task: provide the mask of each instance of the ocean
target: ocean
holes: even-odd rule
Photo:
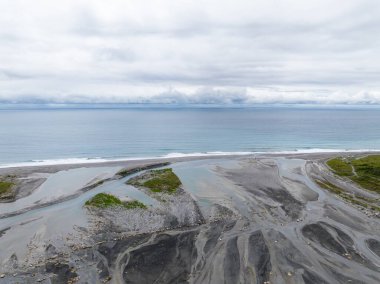
[[[368,150],[380,150],[380,108],[348,107],[341,108],[285,107],[214,108],[183,108],[179,107],[163,108],[144,108],[99,109],[82,108],[70,109],[0,109],[0,166],[59,163],[68,163],[119,159],[190,155],[207,155],[235,153],[297,151]]]

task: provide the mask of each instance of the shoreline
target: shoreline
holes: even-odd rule
[[[225,152],[221,151],[209,152],[179,153],[170,153],[162,156],[140,157],[101,158],[64,158],[28,161],[24,162],[15,162],[0,164],[0,171],[7,169],[18,168],[37,168],[53,166],[66,166],[73,167],[76,165],[87,166],[103,164],[117,165],[121,163],[132,162],[145,162],[158,161],[184,160],[216,158],[222,158],[256,156],[263,156],[267,155],[272,156],[315,155],[338,154],[376,154],[376,153],[380,154],[380,149],[327,149],[314,148],[310,149],[301,149],[277,151],[245,151]]]
[[[108,160],[104,159],[77,159],[79,162],[58,162],[61,160],[45,160],[53,162],[46,164],[41,164],[38,162],[12,163],[13,164],[0,165],[0,175],[3,175],[13,171],[18,172],[22,169],[27,172],[36,171],[42,171],[50,173],[53,173],[57,171],[66,170],[83,167],[117,166],[122,166],[127,164],[131,168],[154,163],[167,162],[171,163],[187,161],[211,159],[220,159],[259,157],[298,157],[314,159],[319,159],[336,155],[346,156],[348,155],[352,155],[356,156],[361,155],[380,154],[380,150],[349,150],[317,149],[319,150],[291,151],[255,152],[226,152],[183,154],[176,156],[163,156],[140,158],[128,158],[112,159]],[[61,159],[69,161],[74,159]]]

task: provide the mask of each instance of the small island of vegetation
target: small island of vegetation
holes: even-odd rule
[[[117,207],[123,207],[127,209],[134,209],[139,208],[144,209],[148,208],[144,204],[136,200],[128,201],[124,202],[122,201],[117,197],[111,194],[105,193],[99,193],[90,199],[90,200],[86,201],[85,206],[89,206],[92,207],[106,209],[104,208]]]
[[[0,180],[0,199],[7,199],[12,197],[13,195],[12,188],[15,184],[11,181],[5,180]]]
[[[128,184],[140,187],[144,187],[149,189],[154,192],[158,192],[173,193],[181,186],[181,182],[177,175],[173,172],[171,168],[166,169],[154,170],[149,171],[141,176],[128,180]]]

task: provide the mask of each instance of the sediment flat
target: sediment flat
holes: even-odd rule
[[[18,188],[14,201],[0,204],[0,283],[196,283],[380,283],[380,218],[377,212],[351,203],[320,186],[318,180],[330,183],[350,193],[361,194],[367,198],[379,198],[376,193],[366,191],[349,181],[333,174],[325,164],[326,159],[337,156],[359,156],[371,153],[267,154],[240,156],[201,157],[64,165],[0,169],[0,176],[12,175],[17,180],[35,180],[29,184],[25,182]],[[181,185],[175,193],[153,192],[143,187],[135,187],[127,182],[132,178],[137,179],[152,168],[171,168],[181,181]],[[135,199],[145,204],[147,208],[126,209],[121,207],[101,209],[84,207],[85,202],[95,195],[103,192],[109,193],[121,199]]]

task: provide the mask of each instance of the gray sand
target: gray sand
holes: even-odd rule
[[[4,273],[0,283],[71,283],[96,283],[100,282],[121,283],[343,283],[380,283],[380,219],[370,212],[364,211],[335,197],[315,184],[312,178],[323,177],[333,181],[345,189],[373,196],[352,184],[334,177],[323,165],[323,161],[334,154],[321,154],[307,155],[262,155],[242,157],[224,157],[208,159],[175,159],[170,166],[181,179],[183,186],[175,195],[154,194],[143,188],[134,188],[124,183],[141,172],[124,177],[112,176],[121,168],[142,167],[159,161],[141,161],[78,165],[1,169],[0,174],[14,174],[24,177],[44,173],[52,177],[68,170],[73,174],[92,171],[96,174],[80,181],[87,189],[78,188],[78,180],[67,179],[64,192],[51,190],[50,195],[53,199],[42,200],[43,206],[32,207],[22,199],[34,201],[42,185],[16,201],[27,204],[26,209],[8,217],[9,209],[0,205],[0,274]],[[134,198],[146,203],[149,209],[126,210],[122,209],[90,210],[83,207],[83,203],[98,192],[109,192],[121,198]],[[89,186],[100,178],[107,178],[100,186]]]

